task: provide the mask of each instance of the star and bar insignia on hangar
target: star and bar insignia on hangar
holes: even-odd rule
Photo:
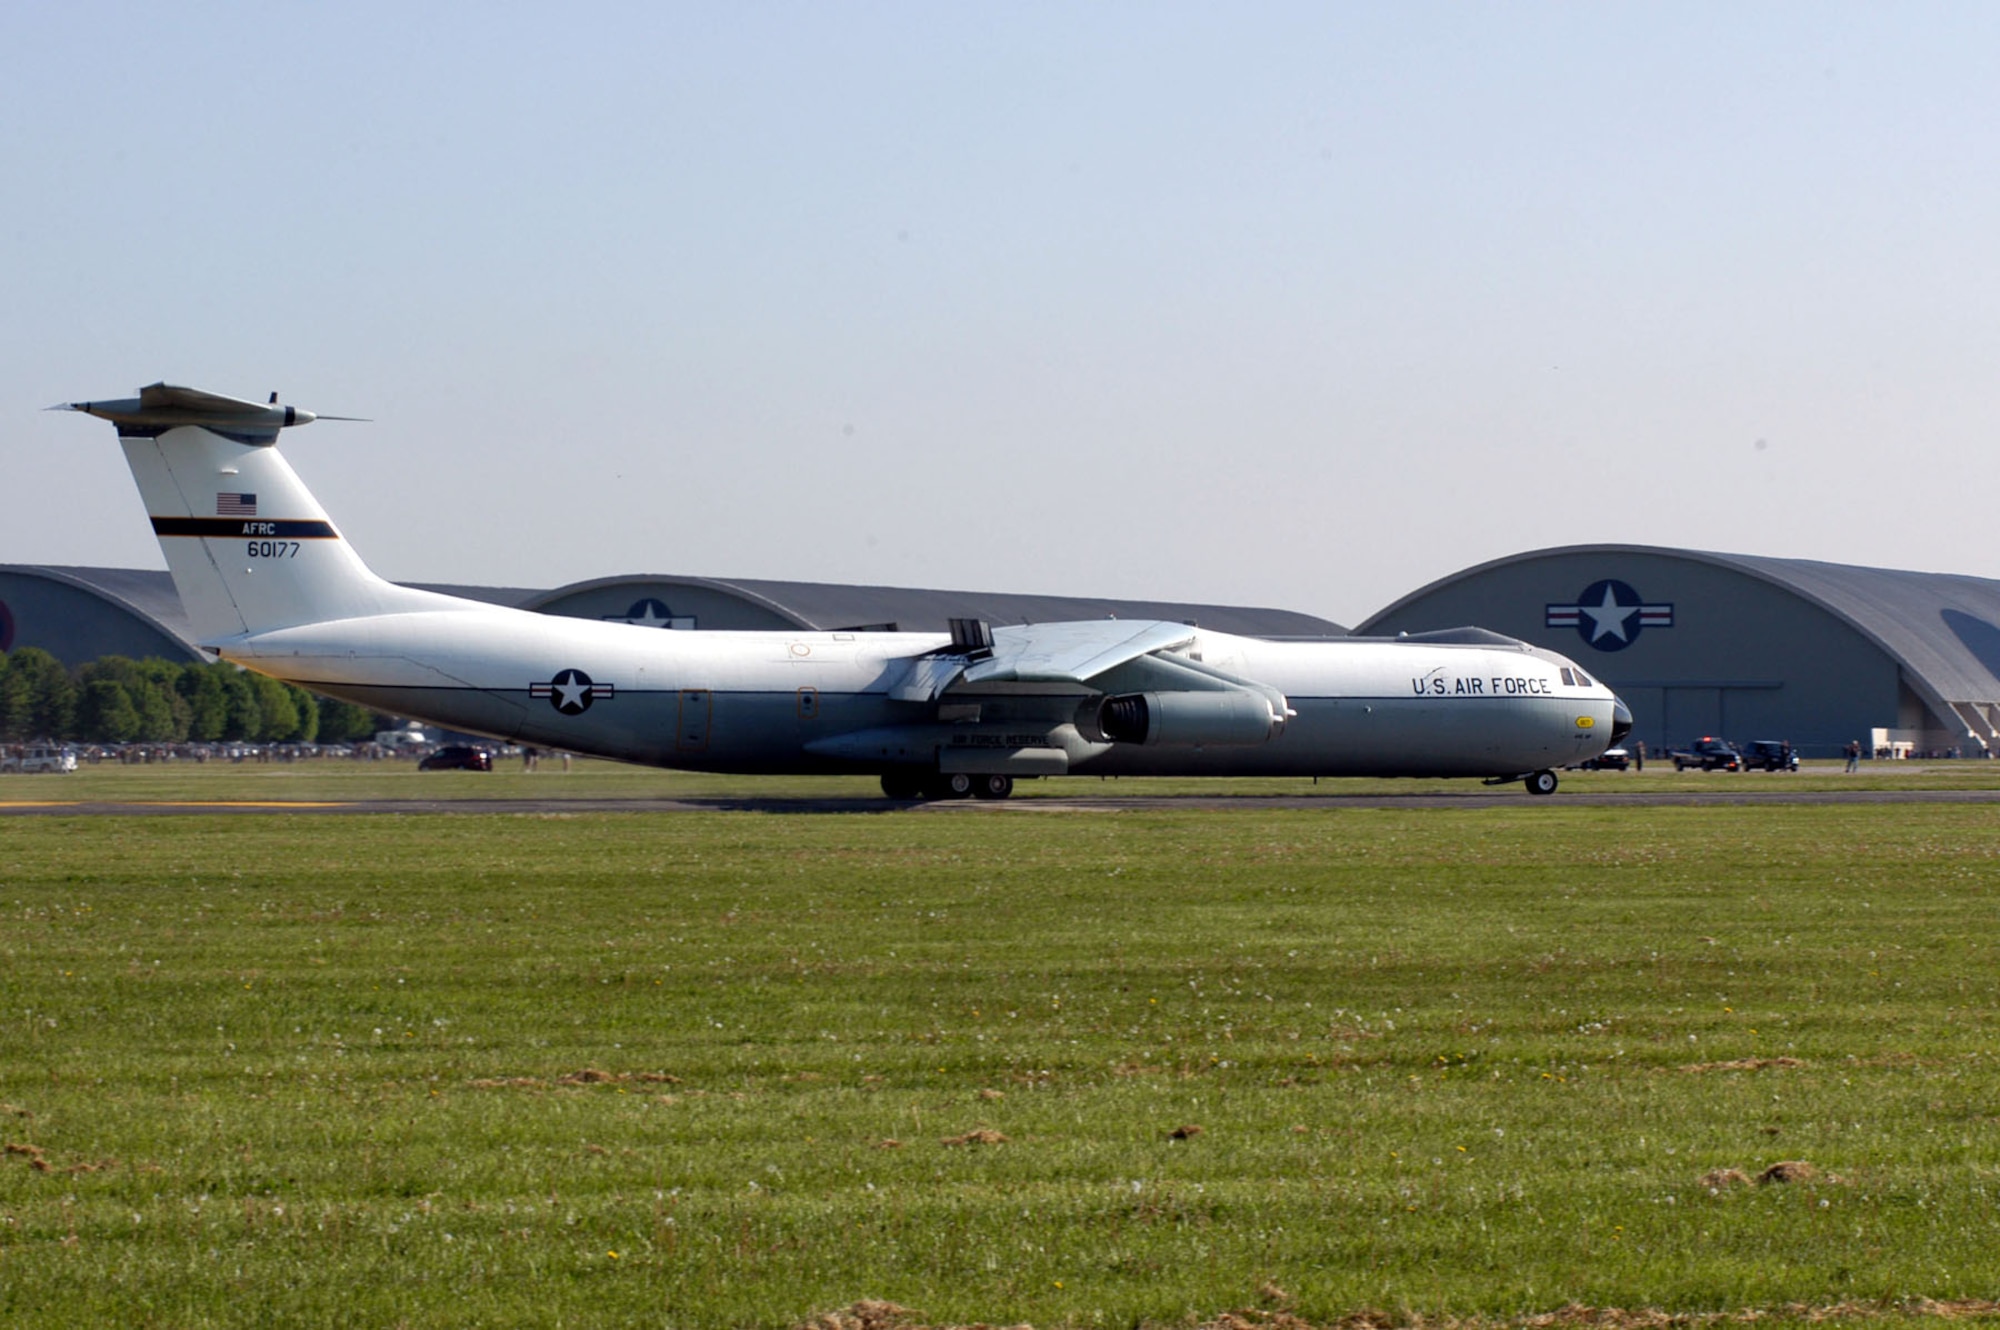
[[[550,681],[531,683],[529,690],[531,698],[548,698],[555,710],[564,715],[578,715],[588,710],[594,701],[614,697],[616,687],[609,683],[594,683],[588,675],[581,670],[569,668],[557,672]]]
[[[1574,627],[1587,645],[1601,651],[1619,651],[1635,642],[1645,628],[1670,628],[1674,626],[1674,603],[1647,603],[1633,587],[1618,579],[1601,579],[1589,585],[1572,604],[1546,604],[1545,627]]]
[[[696,617],[691,615],[675,615],[666,603],[655,597],[645,597],[634,602],[625,614],[600,616],[604,621],[638,626],[680,630],[691,630],[697,627]]]

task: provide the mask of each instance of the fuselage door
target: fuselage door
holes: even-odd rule
[[[677,712],[676,752],[700,752],[707,750],[709,739],[709,725],[712,703],[711,691],[703,689],[680,690]]]

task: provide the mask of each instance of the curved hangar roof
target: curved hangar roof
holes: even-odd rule
[[[108,655],[193,660],[203,659],[169,572],[162,570],[14,564],[0,566],[0,651],[29,646],[41,647],[72,667]],[[424,588],[497,604],[513,605],[540,593],[524,589],[468,587],[424,584]]]
[[[745,580],[737,581],[652,575],[597,579],[552,590],[409,584],[467,598],[556,614],[688,628],[836,629],[887,628],[946,632],[951,617],[980,617],[994,623],[1042,622],[1110,617],[1191,621],[1223,631],[1264,636],[1338,636],[1345,631],[1329,621],[1287,611],[1162,602]],[[170,576],[166,571],[35,565],[0,565],[0,652],[16,646],[40,646],[72,666],[109,654],[191,660],[201,657]]]
[[[2000,581],[1975,577],[1647,546],[1606,544],[1552,548],[1510,556],[1451,575],[1400,599],[1356,629],[1357,634],[1414,631],[1447,623],[1476,622],[1562,651],[1624,690],[1640,717],[1640,738],[1685,744],[1677,719],[1714,717],[1703,729],[1748,739],[1750,729],[1835,747],[1876,727],[1927,732],[1938,746],[2000,747]],[[1650,701],[1657,709],[1653,734],[1641,709]]]
[[[1344,636],[1341,626],[1310,615],[1285,610],[1121,599],[659,575],[632,575],[580,582],[527,598],[522,607],[556,614],[703,629],[747,629],[948,631],[951,618],[981,618],[997,625],[1109,618],[1194,622],[1202,627],[1249,636]]]
[[[0,565],[0,651],[32,646],[47,650],[71,666],[106,655],[198,660],[190,626],[169,574],[163,571],[31,565]]]

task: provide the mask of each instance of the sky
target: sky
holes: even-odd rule
[[[1434,580],[1489,559],[1562,544],[1634,542],[2000,577],[2000,7],[1989,4],[1170,4],[102,4],[0,6],[0,562],[165,567],[108,425],[43,407],[169,382],[372,420],[287,430],[281,446],[370,566],[396,580],[540,587],[643,571],[1283,606],[1352,624]]]

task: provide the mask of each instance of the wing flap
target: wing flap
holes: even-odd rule
[[[889,686],[889,696],[894,700],[910,702],[928,702],[934,699],[955,681],[966,667],[966,659],[960,656],[932,655],[911,658],[897,680]]]

